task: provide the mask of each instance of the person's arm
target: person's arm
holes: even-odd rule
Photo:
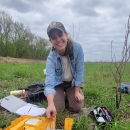
[[[75,49],[76,53],[75,60],[76,64],[75,65],[75,76],[76,74],[75,79],[75,86],[80,86],[80,88],[83,82],[84,72],[84,55],[82,47],[80,44],[77,44],[76,48]]]
[[[49,94],[51,94],[55,95],[55,93],[56,93],[54,88],[55,84],[55,66],[54,61],[52,57],[52,55],[50,56],[48,56],[46,64],[46,72],[45,85],[44,92],[45,96]]]
[[[55,116],[56,116],[56,109],[54,105],[54,101],[53,103],[55,93],[56,93],[54,88],[55,84],[55,65],[53,60],[52,55],[49,55],[47,59],[46,66],[46,75],[45,84],[44,93],[47,98],[48,104],[48,106],[46,110],[46,114],[47,118],[51,118]]]
[[[80,88],[83,82],[84,70],[84,55],[82,47],[79,43],[78,46],[76,50],[77,51],[76,60],[76,66],[75,71],[76,75],[75,82],[75,97],[77,101],[82,102],[80,101],[84,100],[84,96],[80,93],[80,89],[82,88]]]
[[[46,110],[46,114],[47,118],[52,118],[56,116],[56,109],[53,101],[54,97],[54,95],[53,94],[50,94],[46,95],[48,103],[48,106]]]

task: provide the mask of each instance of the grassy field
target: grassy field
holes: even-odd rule
[[[93,105],[98,106],[104,106],[108,108],[110,110],[114,117],[114,121],[111,125],[106,123],[106,127],[103,129],[105,130],[129,130],[130,128],[130,94],[122,94],[122,101],[119,109],[116,109],[115,104],[115,82],[110,69],[110,63],[91,63],[87,62],[89,63],[85,63],[85,68],[84,79],[83,90],[85,97],[85,107],[87,108],[93,106]],[[1,62],[0,65],[0,98],[2,98],[10,94],[10,91],[15,90],[21,87],[25,87],[34,82],[44,82],[45,76],[42,70],[46,67],[44,62],[26,62],[28,63],[22,62],[9,62],[5,61],[7,62]],[[97,125],[96,123],[91,117],[81,113],[78,117],[74,118],[74,121],[73,130],[102,130],[101,125]],[[5,124],[6,126],[10,125],[11,121],[18,117],[19,116],[9,112],[2,108],[0,108],[0,126],[4,125]],[[63,128],[64,122],[64,118],[67,117],[73,117],[73,114],[66,110],[65,110],[63,115],[63,112],[58,112],[57,116],[57,120],[56,127],[59,128]],[[128,64],[126,69],[122,78],[122,82],[130,82],[130,64]],[[40,104],[41,106],[46,107],[47,103],[45,101],[45,104]]]

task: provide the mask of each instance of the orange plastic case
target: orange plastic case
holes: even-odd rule
[[[13,121],[12,121],[10,126],[5,129],[6,130],[55,130],[55,128],[56,118],[52,119],[44,118],[46,117],[34,116],[25,115],[21,116]]]
[[[72,130],[72,126],[74,122],[75,121],[71,118],[65,118],[64,129],[65,130]]]
[[[10,126],[3,130],[55,130],[56,118],[50,119],[44,117],[36,116],[23,115],[19,117],[13,121],[12,121]],[[74,121],[72,118],[65,118],[64,125],[64,130],[72,130],[72,126]]]

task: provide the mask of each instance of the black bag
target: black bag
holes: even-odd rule
[[[44,94],[44,87],[45,87],[44,83],[36,82],[30,85],[26,88],[25,89],[27,93],[26,94],[26,101],[29,102],[37,102],[41,101],[46,100],[46,96]]]

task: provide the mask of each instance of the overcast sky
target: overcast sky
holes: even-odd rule
[[[77,41],[81,43],[84,53],[85,57],[85,61],[111,61],[111,41],[113,41],[113,52],[116,56],[116,59],[120,59],[123,46],[125,38],[125,33],[127,21],[130,13],[130,0],[107,0],[109,1],[103,0],[0,0],[0,11],[3,11],[12,16],[14,21],[18,21],[22,23],[26,26],[29,26],[32,32],[41,37],[48,39],[46,32],[46,29],[50,22],[55,21],[59,21],[63,23],[66,29],[72,38]]]

